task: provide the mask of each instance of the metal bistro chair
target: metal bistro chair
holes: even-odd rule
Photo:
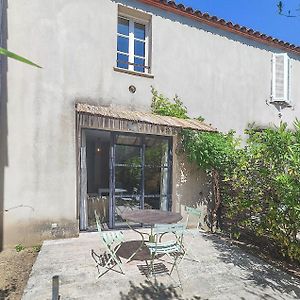
[[[196,238],[199,233],[201,220],[200,221],[202,213],[201,212],[199,209],[186,206],[185,207],[185,208],[187,215],[186,221],[185,226],[186,224],[186,229],[184,233],[185,235],[189,235],[192,236],[193,239]],[[191,243],[189,247],[184,246],[184,253],[185,253],[183,258],[188,257],[192,260],[198,262],[200,262],[196,256],[193,252],[191,248]],[[188,229],[189,221],[191,217],[196,217],[197,223],[197,224],[196,228],[190,229]]]
[[[151,256],[151,261],[149,266],[147,259],[146,262],[148,269],[148,275],[152,276],[153,274],[155,277],[155,269],[154,260],[165,254],[173,261],[172,266],[170,270],[167,274],[174,280],[171,275],[175,267],[179,281],[180,288],[182,288],[181,280],[179,274],[178,269],[178,265],[179,261],[183,258],[184,254],[183,239],[183,234],[186,228],[184,224],[156,224],[153,229],[153,233],[155,238],[155,242],[145,242],[150,252]],[[173,239],[168,241],[162,242],[162,238],[168,234],[172,234]]]
[[[96,254],[92,248],[91,253],[92,257],[96,263],[96,265],[99,274],[98,279],[105,274],[110,270],[120,273],[124,275],[125,274],[122,269],[122,263],[120,259],[117,255],[117,252],[122,244],[124,237],[122,232],[118,231],[119,232],[112,231],[104,232],[102,231],[100,219],[96,211],[94,211],[97,227],[101,242],[105,245],[107,253],[100,255]],[[101,273],[99,267],[102,267],[106,269],[105,271]],[[114,270],[115,265],[119,267],[120,271]]]

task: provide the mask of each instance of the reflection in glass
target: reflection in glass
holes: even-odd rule
[[[145,167],[145,172],[144,170],[145,178],[145,194],[158,195],[160,195],[161,181],[161,169],[159,168],[153,168]]]
[[[140,137],[136,136],[128,135],[117,135],[116,138],[116,144],[133,145],[139,145],[141,144],[141,140]]]
[[[118,53],[117,56],[117,67],[125,69],[128,69],[128,55],[126,55]]]
[[[147,137],[145,140],[145,147],[146,145],[145,152],[145,165],[148,166],[163,166],[167,167],[168,159],[168,141],[165,139],[161,139],[157,138]]]
[[[145,197],[144,200],[144,209],[155,209],[168,210],[163,208],[161,201],[161,197]],[[166,197],[162,197],[165,199],[166,199]]]
[[[138,56],[145,57],[145,42],[140,42],[142,41],[135,40],[134,43],[134,54]]]
[[[134,36],[135,38],[145,40],[145,25],[140,24],[136,23],[134,23]]]
[[[144,72],[145,70],[144,65],[145,67],[145,59],[135,57],[134,61],[135,65],[134,66],[134,70],[138,72]]]
[[[135,195],[141,192],[141,168],[139,167],[132,167],[116,166],[115,171],[115,188],[118,189],[123,190],[123,195]]]
[[[119,17],[118,20],[118,33],[121,34],[128,36],[129,34],[129,20],[124,19]]]
[[[141,151],[140,147],[129,146],[125,145],[116,145],[115,152],[116,150],[116,164],[124,164],[130,166],[141,166]]]
[[[117,50],[124,53],[129,53],[129,39],[126,37],[118,36],[117,39]]]

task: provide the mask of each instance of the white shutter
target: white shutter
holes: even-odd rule
[[[290,60],[287,54],[285,53],[283,54],[273,54],[272,66],[272,101],[276,102],[276,101],[289,103],[290,101]]]

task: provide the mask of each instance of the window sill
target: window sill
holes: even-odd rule
[[[140,72],[134,71],[129,70],[116,67],[113,67],[114,71],[122,73],[124,73],[137,76],[149,78],[153,79],[154,77],[154,75],[153,74],[149,74]]]

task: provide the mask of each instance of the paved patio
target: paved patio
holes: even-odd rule
[[[111,271],[99,279],[95,264],[90,254],[92,248],[99,254],[103,251],[98,239],[97,233],[83,233],[77,238],[59,240],[45,241],[34,266],[22,299],[26,300],[41,299],[51,299],[52,276],[59,275],[60,279],[60,291],[61,299],[120,299],[124,300],[147,299],[257,299],[300,299],[300,281],[233,246],[231,246],[217,237],[199,233],[199,237],[195,239],[187,236],[185,243],[191,243],[194,253],[198,256],[200,264],[186,259],[180,264],[179,269],[183,285],[183,289],[173,287],[174,281],[168,276],[160,276],[150,281],[140,271],[143,261],[133,261],[124,265],[125,276]],[[134,240],[138,240],[139,236],[128,229],[125,233],[125,240],[129,241],[128,245],[134,245]],[[175,271],[172,276],[177,280]]]

